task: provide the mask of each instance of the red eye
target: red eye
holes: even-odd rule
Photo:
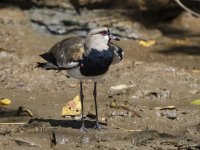
[[[108,35],[108,32],[107,31],[103,31],[99,33],[103,35]]]

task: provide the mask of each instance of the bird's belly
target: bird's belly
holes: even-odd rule
[[[80,67],[78,67],[73,69],[67,70],[67,71],[70,77],[71,76],[73,78],[81,80],[86,79],[90,79],[96,81],[100,80],[105,74],[100,75],[96,76],[86,76],[82,75],[80,71]]]

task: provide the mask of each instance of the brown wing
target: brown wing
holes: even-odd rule
[[[75,66],[71,66],[72,64],[69,64],[73,62],[75,63],[75,64],[72,65],[76,65],[76,63],[76,61],[78,65],[78,63],[82,58],[84,51],[84,47],[85,37],[82,36],[78,37],[73,37],[65,39],[60,42],[56,43],[49,51],[49,53],[50,53],[55,57],[56,61],[58,67],[65,68],[70,68]]]

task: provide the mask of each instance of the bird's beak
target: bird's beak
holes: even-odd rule
[[[117,36],[115,36],[111,34],[110,35],[109,37],[111,41],[112,40],[120,41],[120,38]]]

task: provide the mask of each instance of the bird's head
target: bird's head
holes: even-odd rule
[[[110,40],[117,40],[119,41],[120,39],[118,37],[111,34],[109,29],[105,27],[100,27],[102,28],[98,28],[90,30],[91,31],[87,34],[86,41],[86,45],[88,48],[92,48],[103,49],[106,47],[108,47],[108,44]]]

